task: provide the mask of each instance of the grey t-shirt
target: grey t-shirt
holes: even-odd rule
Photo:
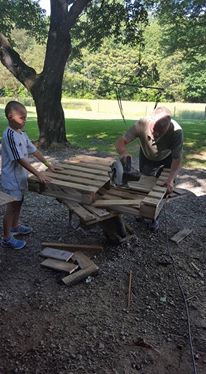
[[[155,140],[153,139],[150,128],[150,117],[138,120],[135,125],[129,128],[124,137],[128,143],[135,139],[139,137],[140,145],[145,156],[148,160],[157,161],[161,161],[167,157],[171,154],[173,159],[181,158],[183,142],[183,132],[181,127],[176,121],[172,119],[170,126],[167,132],[162,136]]]
[[[2,143],[2,166],[1,183],[3,188],[7,190],[13,191],[20,190],[26,190],[27,186],[28,171],[23,167],[19,164],[18,160],[23,159],[28,159],[28,155],[33,153],[36,151],[36,147],[32,143],[25,132],[20,131],[18,132],[9,127],[3,132]]]

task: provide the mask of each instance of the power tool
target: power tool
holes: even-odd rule
[[[122,158],[115,161],[113,163],[111,166],[111,171],[109,172],[111,183],[112,185],[119,186],[127,186],[129,181],[139,181],[141,175],[140,174],[139,170],[134,169],[132,166],[132,160],[131,156],[128,155],[126,158]]]

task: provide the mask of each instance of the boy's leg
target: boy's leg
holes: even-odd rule
[[[10,237],[11,229],[18,226],[20,213],[23,200],[19,201],[15,201],[7,204],[6,211],[4,215],[3,222],[3,236],[4,238],[8,238]]]

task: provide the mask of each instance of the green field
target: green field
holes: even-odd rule
[[[115,154],[115,149],[114,145],[117,138],[126,131],[126,129],[134,123],[134,120],[127,120],[126,124],[120,119],[106,119],[108,120],[100,119],[96,120],[92,119],[84,119],[66,118],[66,130],[68,141],[73,145],[93,151],[103,151]],[[192,168],[206,168],[206,120],[196,120],[198,119],[187,120],[179,119],[179,122],[183,128],[184,134],[184,154],[183,165]],[[38,136],[38,130],[35,112],[33,108],[28,108],[28,120],[25,129],[29,136],[33,140],[37,140]],[[0,110],[0,119],[1,123],[0,132],[0,138],[7,124],[3,111],[3,107]],[[129,150],[134,156],[137,151],[138,147],[138,140],[129,145]]]

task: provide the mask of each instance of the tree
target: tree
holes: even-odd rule
[[[86,43],[95,48],[100,45],[104,37],[114,35],[115,38],[124,42],[136,43],[142,38],[142,28],[138,27],[140,21],[144,24],[147,20],[147,12],[141,2],[136,0],[50,0],[51,6],[51,13],[45,58],[42,72],[38,74],[33,67],[28,66],[21,58],[19,54],[13,49],[11,44],[5,36],[9,36],[14,23],[22,28],[30,29],[30,33],[36,33],[39,25],[43,34],[44,28],[43,15],[40,10],[38,2],[30,0],[8,0],[0,0],[0,10],[4,11],[6,22],[2,24],[2,29],[5,33],[0,35],[0,59],[3,64],[26,88],[31,94],[34,100],[36,107],[38,119],[39,133],[40,131],[39,140],[40,146],[48,147],[53,143],[67,144],[65,129],[64,113],[61,105],[62,83],[65,66],[72,49],[71,42],[71,31],[77,40],[76,47],[80,46]],[[33,23],[33,27],[30,23],[32,17]],[[81,14],[81,20],[78,19]]]

